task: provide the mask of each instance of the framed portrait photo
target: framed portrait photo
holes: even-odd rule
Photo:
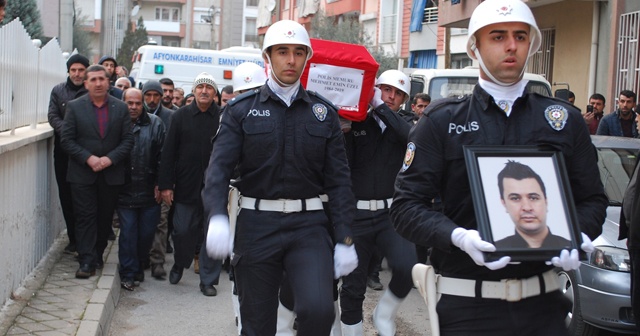
[[[496,252],[485,253],[485,259],[489,261],[496,260],[503,256],[510,256],[513,261],[547,261],[556,256],[564,249],[578,249],[581,259],[585,259],[586,255],[579,247],[582,242],[573,200],[563,158],[560,152],[542,150],[538,147],[524,146],[465,146],[464,150],[470,185],[479,232],[482,238],[496,246]]]

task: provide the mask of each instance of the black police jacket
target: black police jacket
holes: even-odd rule
[[[135,141],[128,160],[129,169],[126,173],[126,183],[119,194],[118,205],[124,207],[147,207],[156,204],[154,190],[157,185],[158,176],[161,154],[165,136],[165,128],[163,123],[159,117],[143,112],[137,121],[133,124],[132,131]]]
[[[217,215],[227,215],[228,186],[236,165],[239,175],[236,184],[242,195],[260,199],[309,199],[325,193],[329,196],[329,204],[337,242],[342,242],[347,237],[351,237],[350,225],[355,211],[355,202],[351,188],[343,135],[340,127],[337,109],[323,97],[300,86],[297,94],[289,107],[265,84],[261,88],[247,92],[231,100],[227,105],[223,114],[219,131],[215,138],[213,151],[206,174],[203,201],[207,218]]]
[[[580,230],[594,240],[601,232],[608,202],[599,177],[596,151],[591,142],[588,130],[578,109],[565,101],[536,94],[525,94],[515,101],[509,117],[500,109],[489,94],[477,85],[472,96],[455,99],[445,99],[432,103],[423,117],[411,131],[402,169],[397,178],[394,201],[391,207],[391,217],[396,230],[404,237],[418,244],[434,247],[431,257],[434,265],[442,274],[463,278],[495,280],[495,279],[528,277],[551,268],[543,262],[524,262],[493,271],[475,264],[469,256],[451,243],[451,233],[456,228],[477,229],[469,181],[463,153],[463,145],[517,145],[540,146],[561,152],[565,161],[573,198],[575,202]],[[425,200],[430,200],[439,195],[442,199],[443,212],[432,211]]]

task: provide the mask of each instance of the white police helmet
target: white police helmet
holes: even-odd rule
[[[247,90],[258,87],[262,86],[267,81],[267,77],[265,73],[265,69],[255,63],[251,62],[244,62],[236,67],[233,72],[233,85],[234,91],[238,91]]]
[[[529,57],[537,52],[541,44],[541,34],[534,17],[530,9],[525,3],[520,0],[486,0],[477,6],[471,16],[468,28],[467,53],[472,59],[477,59],[473,52],[477,53],[475,33],[482,28],[491,24],[507,22],[519,22],[528,24],[530,27],[530,42]]]
[[[410,81],[407,75],[402,72],[398,70],[387,70],[380,75],[376,81],[376,86],[383,84],[389,85],[394,87],[402,91],[409,97],[410,93]]]
[[[281,20],[271,25],[268,29],[264,37],[262,52],[264,53],[269,47],[280,44],[292,44],[303,45],[307,47],[307,60],[310,59],[313,53],[309,36],[307,31],[300,23],[290,20]]]

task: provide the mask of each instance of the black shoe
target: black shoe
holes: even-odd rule
[[[137,282],[144,282],[145,278],[145,276],[144,272],[140,272],[135,274],[133,280]]]
[[[121,288],[125,289],[129,291],[133,291],[135,286],[134,283],[134,281],[130,279],[123,279],[125,280],[121,281]]]
[[[104,267],[104,261],[102,260],[100,260],[96,262],[95,268],[98,269],[103,269]]]
[[[200,284],[200,291],[206,296],[215,296],[217,295],[217,291],[213,285],[206,285]]]
[[[184,268],[180,267],[175,264],[174,264],[170,272],[169,278],[169,282],[172,284],[177,284],[181,279],[183,274]]]
[[[381,283],[379,278],[377,277],[370,276],[367,280],[367,286],[372,289],[378,291],[383,290],[384,286]]]
[[[76,278],[81,279],[87,279],[91,276],[94,276],[96,272],[94,268],[93,268],[88,264],[84,264],[80,266],[75,275]]]
[[[171,244],[169,240],[167,240],[166,251],[166,253],[173,253],[174,251],[173,246],[172,248]]]
[[[73,254],[77,251],[76,246],[75,244],[70,243],[64,248],[63,253],[68,254]]]
[[[153,277],[159,280],[164,280],[167,274],[165,270],[164,269],[162,264],[153,264],[151,267],[151,273]]]

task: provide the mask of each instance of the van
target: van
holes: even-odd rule
[[[409,76],[411,81],[411,97],[415,96],[415,94],[423,92],[428,94],[433,101],[440,98],[457,97],[467,95],[471,95],[475,86],[478,82],[479,72],[479,68],[472,68],[468,67],[463,69],[417,69],[413,70],[405,69],[411,71]],[[527,87],[527,91],[542,94],[540,95],[551,96],[551,88],[550,84],[543,76],[529,73],[525,73],[524,78],[529,80]]]
[[[255,48],[241,47],[233,47],[217,51],[213,50],[185,48],[162,46],[146,45],[141,47],[133,54],[133,65],[130,73],[139,88],[150,79],[158,80],[165,77],[173,80],[176,88],[181,88],[187,93],[191,92],[192,86],[195,79],[201,72],[207,72],[214,77],[219,90],[228,85],[232,85],[232,74],[236,66],[245,62],[253,62],[264,67],[264,63],[260,50]]]

